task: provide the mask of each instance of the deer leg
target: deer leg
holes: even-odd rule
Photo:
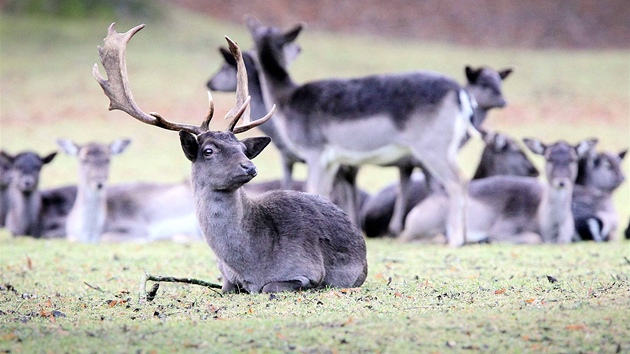
[[[281,161],[283,169],[282,189],[286,189],[288,190],[293,189],[293,180],[292,176],[293,170],[293,166],[294,162],[285,154],[281,154]]]
[[[446,226],[446,234],[449,246],[454,247],[458,247],[464,245],[466,240],[465,234],[467,198],[467,183],[465,179],[462,175],[456,163],[456,152],[452,154],[448,154],[449,158],[445,159],[440,159],[441,154],[424,154],[414,152],[416,158],[421,161],[427,169],[443,186],[449,198],[449,203]]]
[[[268,293],[274,293],[288,291],[297,291],[303,289],[302,282],[298,280],[291,281],[281,281],[271,282],[264,285],[261,292]]]
[[[399,167],[400,182],[397,190],[397,194],[395,202],[394,209],[388,228],[388,231],[391,236],[397,236],[404,229],[404,219],[409,204],[411,189],[411,175],[413,171],[413,167],[409,166]]]
[[[347,213],[351,221],[356,225],[360,225],[358,205],[358,194],[356,184],[356,177],[358,173],[358,168],[353,166],[344,165],[339,167],[333,183],[334,185],[332,194],[333,200],[339,207]]]

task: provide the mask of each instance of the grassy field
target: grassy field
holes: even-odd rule
[[[167,352],[185,350],[204,352],[278,351],[323,352],[453,352],[464,351],[523,352],[630,352],[628,309],[630,305],[630,243],[526,247],[495,245],[470,246],[455,250],[435,245],[402,245],[390,240],[368,240],[369,276],[363,288],[276,295],[220,295],[203,287],[163,284],[154,302],[138,302],[138,286],[143,272],[217,281],[218,272],[211,251],[205,244],[81,245],[10,237],[3,229],[0,233],[0,352]],[[559,138],[574,142],[594,136],[599,137],[601,149],[618,151],[630,145],[630,53],[626,51],[544,51],[472,48],[394,39],[345,36],[305,31],[299,41],[304,53],[291,67],[297,82],[336,76],[428,69],[446,73],[463,82],[464,64],[515,68],[503,87],[509,106],[491,113],[486,126],[519,137],[532,136],[550,142]],[[142,125],[119,112],[107,112],[107,100],[90,73],[110,21],[13,17],[0,13],[0,146],[13,154],[27,148],[44,154],[56,149],[55,138],[69,138],[81,143],[131,137],[134,144],[113,162],[111,181],[151,180],[176,181],[188,176],[190,167],[180,150],[177,134]],[[222,62],[216,49],[227,34],[247,49],[251,42],[244,28],[173,8],[165,19],[118,20],[117,29],[122,32],[143,21],[148,26],[133,38],[127,54],[131,84],[140,107],[177,121],[198,124],[206,109],[205,82]],[[60,155],[42,173],[42,186],[49,187],[76,182],[76,161]],[[373,192],[397,179],[394,169],[365,168],[358,177],[361,187]],[[256,159],[260,180],[276,178],[281,174],[276,152],[269,148]],[[630,188],[626,182],[617,193],[615,201],[624,227],[630,214]],[[482,144],[473,141],[461,153],[462,168],[470,175],[476,164]],[[216,94],[217,116],[222,117],[235,101],[231,94]],[[216,119],[214,128],[223,128],[224,120]],[[544,161],[531,157],[540,168]],[[623,171],[630,172],[627,159]]]

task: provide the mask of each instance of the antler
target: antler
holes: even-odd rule
[[[237,134],[251,129],[266,122],[274,113],[277,106],[273,105],[270,111],[262,118],[252,121],[250,113],[249,104],[250,99],[248,87],[247,73],[241,51],[237,44],[225,35],[229,48],[236,61],[237,65],[237,77],[236,100],[236,106],[226,115],[225,119],[232,119],[227,130]],[[241,117],[243,118],[244,124],[235,128],[236,124]]]
[[[100,59],[108,77],[107,81],[101,76],[96,63],[92,71],[94,76],[101,86],[105,94],[110,100],[109,110],[120,110],[126,113],[144,123],[157,126],[165,129],[179,131],[187,131],[198,135],[204,131],[201,127],[186,124],[172,123],[164,119],[157,113],[152,112],[148,114],[141,110],[135,102],[130,87],[128,80],[125,53],[127,44],[133,36],[145,26],[144,24],[139,25],[124,33],[119,33],[114,29],[115,23],[112,23],[108,29],[108,34],[104,41],[104,47],[98,47]],[[209,95],[210,100],[208,116],[202,125],[209,123],[213,109],[213,102]]]
[[[158,113],[152,112],[148,114],[141,110],[134,100],[128,79],[125,55],[127,44],[133,36],[145,26],[144,24],[139,25],[122,34],[114,30],[115,22],[108,27],[108,34],[104,41],[104,46],[98,48],[100,58],[107,75],[107,81],[100,73],[96,63],[92,73],[101,86],[105,94],[110,100],[109,110],[120,110],[144,123],[169,130],[180,131],[186,131],[198,135],[209,130],[209,124],[214,113],[214,104],[210,92],[208,92],[209,106],[207,114],[199,127],[193,125],[170,122],[161,117]],[[265,117],[251,122],[249,107],[250,98],[248,95],[247,76],[243,59],[240,50],[236,44],[226,37],[230,46],[230,50],[235,57],[238,69],[237,80],[237,104],[225,117],[232,119],[227,131],[237,134],[253,128],[267,121],[275,111],[275,105]],[[239,119],[244,116],[246,124],[236,127],[235,126]]]

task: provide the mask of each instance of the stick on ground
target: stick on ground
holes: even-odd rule
[[[151,301],[155,298],[159,285],[157,286],[154,285],[148,295],[147,293],[146,286],[147,281],[162,282],[174,282],[197,285],[203,286],[208,288],[220,294],[216,289],[220,289],[223,287],[221,285],[200,280],[191,278],[180,278],[165,276],[155,276],[145,271],[144,275],[141,280],[140,285],[140,300],[144,300]]]

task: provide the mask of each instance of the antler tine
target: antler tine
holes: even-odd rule
[[[209,131],[209,125],[214,113],[214,104],[212,96],[210,91],[207,91],[209,101],[209,105],[207,113],[200,127],[203,131]]]
[[[241,51],[237,44],[225,35],[229,48],[237,63],[237,75],[236,104],[234,108],[226,115],[226,119],[232,119],[227,130],[237,134],[249,130],[266,122],[272,116],[275,111],[275,104],[272,108],[269,113],[260,119],[253,121],[252,122],[249,105],[250,99],[248,87],[247,73]],[[243,117],[243,125],[236,127],[236,124],[241,117]]]
[[[120,110],[126,113],[144,123],[156,126],[168,130],[182,131],[187,131],[194,134],[199,134],[203,132],[202,128],[186,124],[173,123],[166,120],[156,113],[147,114],[138,107],[133,97],[128,80],[125,53],[127,44],[133,36],[145,26],[144,24],[139,25],[122,34],[117,32],[114,28],[115,22],[108,27],[108,34],[104,41],[104,47],[98,47],[100,59],[103,66],[107,74],[108,80],[104,79],[100,73],[96,63],[93,68],[93,75],[99,83],[105,94],[110,100],[109,110]]]

